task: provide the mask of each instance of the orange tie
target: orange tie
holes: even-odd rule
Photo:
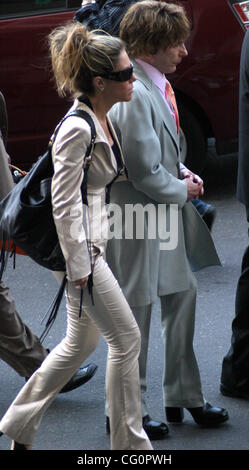
[[[177,106],[174,92],[172,87],[168,80],[167,82],[166,80],[165,96],[170,105],[172,106],[175,117],[177,130],[178,134],[179,132],[179,127],[180,129],[179,120],[179,115]]]

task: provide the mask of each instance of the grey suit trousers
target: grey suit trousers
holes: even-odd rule
[[[199,371],[193,347],[196,300],[196,279],[190,271],[190,286],[188,290],[160,297],[161,305],[161,317],[162,333],[164,344],[164,351],[163,394],[164,406],[171,407],[198,407],[203,405],[204,401],[202,393]],[[140,307],[131,307],[141,332],[141,350],[139,359],[140,377],[140,381],[142,396],[142,415],[144,416],[148,414],[145,398],[145,394],[147,389],[146,378],[147,358],[152,306],[152,304]]]
[[[39,340],[23,322],[16,310],[15,303],[10,294],[7,286],[1,281],[0,284],[0,358],[11,366],[16,372],[22,376],[28,377],[32,375],[35,370],[39,367],[48,354],[47,350],[44,348]]]

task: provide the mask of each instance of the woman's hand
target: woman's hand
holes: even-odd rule
[[[87,276],[83,278],[78,280],[74,281],[74,285],[76,289],[82,289],[86,288],[89,276]]]

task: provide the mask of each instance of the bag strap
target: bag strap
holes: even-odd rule
[[[50,151],[60,128],[62,124],[68,117],[72,116],[76,116],[80,117],[86,121],[90,127],[91,133],[91,139],[84,158],[85,163],[84,168],[84,176],[81,188],[82,194],[82,199],[84,204],[88,205],[87,196],[87,179],[88,175],[87,175],[92,157],[92,152],[94,147],[96,136],[96,130],[94,122],[92,118],[89,113],[85,111],[80,109],[76,109],[66,114],[64,117],[59,123],[50,139],[49,144]]]
[[[45,326],[45,328],[39,339],[42,343],[53,325],[54,322],[57,316],[57,315],[62,299],[66,285],[67,281],[66,275],[64,275],[63,279],[60,286],[57,294],[48,310],[48,311],[43,318],[41,322],[42,323],[45,319],[48,315],[49,316]]]
[[[91,131],[91,139],[90,144],[86,152],[85,158],[89,156],[93,148],[95,142],[96,136],[96,130],[95,125],[92,118],[89,113],[85,111],[80,109],[77,109],[67,113],[61,120],[56,127],[54,132],[51,137],[49,143],[49,148],[51,148],[54,142],[60,128],[64,121],[68,118],[72,116],[76,116],[80,117],[85,120],[86,120],[90,127]]]
[[[80,113],[79,116],[84,118],[88,123],[91,129],[91,141],[86,152],[84,160],[85,161],[84,170],[84,175],[81,187],[82,201],[88,207],[87,190],[88,176],[88,172],[92,158],[92,152],[94,147],[96,136],[96,129],[93,120],[90,115],[90,114],[83,110],[76,110]],[[92,303],[94,306],[93,293],[92,291],[93,287],[93,276],[94,260],[92,259],[91,250],[87,239],[87,243],[90,260],[91,268],[91,272],[89,276],[87,285],[89,293],[91,297]],[[83,290],[81,290],[81,296],[79,316],[81,316],[82,306],[83,294]]]

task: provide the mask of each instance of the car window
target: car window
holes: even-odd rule
[[[0,5],[0,19],[7,18],[11,18],[21,16],[31,16],[41,14],[45,14],[53,11],[55,12],[64,11],[71,8],[80,8],[81,0],[27,0],[23,1],[17,0],[1,0]]]

